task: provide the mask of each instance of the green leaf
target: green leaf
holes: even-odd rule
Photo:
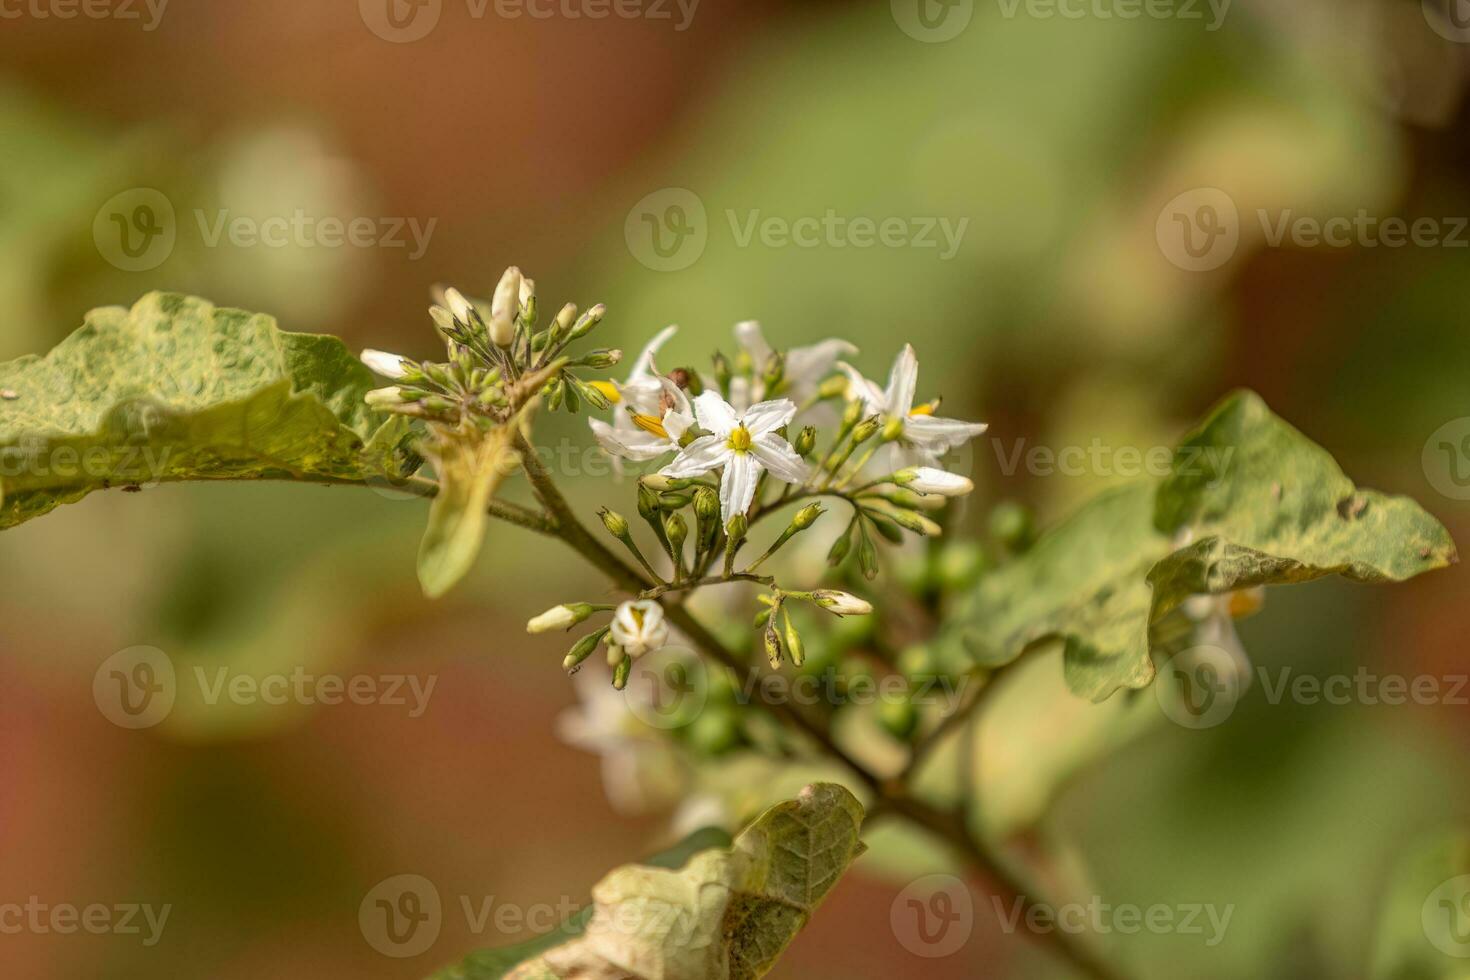
[[[108,487],[191,480],[276,478],[346,480],[401,479],[417,464],[407,446],[408,424],[369,410],[362,398],[376,381],[337,338],[280,331],[271,317],[216,307],[202,299],[152,292],[130,309],[107,307],[90,312],[81,328],[43,357],[29,356],[0,365],[0,529],[6,529]]]
[[[742,980],[764,976],[863,848],[859,838],[864,810],[847,789],[820,782],[806,788],[796,800],[781,803],[765,812],[727,847],[716,838],[688,842],[663,866],[627,865],[613,871],[593,888],[593,905],[553,934],[512,949],[483,952],[435,976],[434,980],[690,980]]]
[[[1470,879],[1470,834],[1458,831],[1420,844],[1394,871],[1385,900],[1369,976],[1374,980],[1462,980],[1470,971]]]
[[[432,599],[442,597],[470,571],[482,547],[488,522],[488,506],[497,489],[514,467],[517,457],[511,446],[516,430],[514,424],[466,437],[453,437],[437,445],[432,452],[440,488],[433,502],[418,558],[418,573],[425,595]]]
[[[1127,485],[1098,497],[1041,538],[1032,549],[984,580],[960,612],[956,633],[983,667],[1001,667],[1043,641],[1059,637],[1064,643],[1064,670],[1069,687],[1078,694],[1102,701],[1120,688],[1147,687],[1154,675],[1154,628],[1190,595],[1224,593],[1252,586],[1301,582],[1333,574],[1364,582],[1400,581],[1456,561],[1455,546],[1443,526],[1411,500],[1357,489],[1325,451],[1276,416],[1251,392],[1229,396],[1176,450],[1169,477]]]

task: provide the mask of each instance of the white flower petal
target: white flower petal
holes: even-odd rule
[[[644,431],[635,427],[620,429],[596,419],[589,419],[589,425],[601,447],[615,456],[638,461],[652,460],[677,449],[677,444],[672,441]]]
[[[670,325],[658,333],[642,350],[635,361],[628,377],[628,384],[653,374],[653,359],[662,346],[677,332],[678,326]]]
[[[810,468],[804,459],[798,456],[787,441],[771,432],[754,438],[750,452],[757,457],[763,467],[775,477],[786,483],[799,484],[804,483],[810,475]]]
[[[406,376],[407,371],[404,363],[405,359],[399,355],[375,349],[365,349],[360,356],[362,362],[374,372],[384,377],[397,380]]]
[[[756,321],[745,321],[735,325],[734,332],[738,343],[751,357],[758,372],[762,369],[766,361],[773,352],[763,335],[760,324]]]
[[[797,410],[795,403],[785,398],[758,403],[747,410],[739,422],[754,436],[758,436],[773,432],[791,421]]]
[[[904,485],[917,492],[925,494],[936,494],[946,496],[958,496],[970,493],[974,488],[973,482],[966,477],[933,467],[925,466],[916,468]]]
[[[701,427],[716,436],[727,438],[738,423],[735,411],[716,391],[706,390],[694,399],[695,412]]]
[[[677,443],[694,424],[694,419],[692,415],[671,409],[663,417],[662,423],[671,440]]]
[[[884,409],[886,414],[897,417],[903,417],[908,415],[913,406],[918,373],[917,357],[911,344],[906,344],[895,359],[884,395]]]
[[[979,436],[988,429],[988,425],[980,423],[970,423],[959,420],[920,415],[915,415],[904,418],[904,438],[931,452],[957,448],[970,440]]]
[[[662,475],[674,478],[687,478],[700,475],[721,465],[733,454],[727,444],[727,437],[713,435],[698,438],[680,450],[680,454],[674,461],[660,471]]]
[[[851,365],[844,362],[838,362],[838,368],[848,377],[849,383],[848,399],[861,400],[868,412],[872,414],[882,414],[885,409],[885,400],[883,391],[873,382],[867,379]]]
[[[859,350],[846,340],[828,339],[806,347],[794,348],[787,353],[785,367],[785,377],[795,397],[800,398],[829,374],[838,358],[855,356]]]
[[[721,482],[720,495],[722,521],[727,524],[734,516],[745,512],[753,499],[762,466],[752,454],[731,452],[727,460]]]

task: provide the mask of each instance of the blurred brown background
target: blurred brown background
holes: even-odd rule
[[[1057,9],[1010,0],[645,3],[596,19],[597,0],[481,8],[456,0],[394,8],[414,40],[387,22],[382,1],[111,4],[65,19],[66,0],[0,0],[0,357],[44,351],[77,326],[84,311],[168,288],[279,316],[282,325],[421,356],[432,352],[427,289],[441,280],[484,293],[510,262],[536,277],[544,304],[608,302],[607,341],[635,347],[666,322],[682,324],[669,356],[701,362],[739,320],[758,317],[779,344],[847,335],[877,376],[903,339],[917,345],[926,388],[953,414],[992,422],[967,464],[986,501],[1017,496],[1051,519],[1123,473],[1006,471],[1016,446],[1163,446],[1229,388],[1246,385],[1326,447],[1361,484],[1416,496],[1465,541],[1470,509],[1436,431],[1470,415],[1470,122],[1462,97],[1470,39],[1430,3],[1239,0],[1126,19],[1117,0]],[[0,934],[0,974],[18,977],[419,977],[473,949],[523,937],[470,927],[457,897],[522,906],[581,900],[604,870],[668,842],[664,815],[618,815],[605,800],[597,758],[557,741],[554,719],[577,695],[558,669],[560,638],[527,638],[525,616],[574,595],[595,600],[605,588],[564,553],[513,529],[497,529],[477,575],[442,605],[418,597],[412,571],[422,503],[320,488],[178,486],[93,498],[0,538],[0,902],[172,904],[160,943],[115,935]],[[1206,976],[1360,976],[1384,878],[1408,842],[1466,816],[1465,706],[1267,705],[1259,697],[1211,732],[1158,731],[1082,774],[1046,831],[1071,841],[1105,896],[1241,903],[1227,944],[1204,952],[1175,936],[1140,953],[1141,972]],[[1257,663],[1328,672],[1464,673],[1464,570],[1457,568],[1393,590],[1326,583],[1280,592],[1243,632]],[[438,679],[423,716],[387,704],[180,711],[155,730],[124,731],[97,711],[92,676],[110,654],[142,644],[201,662]],[[982,896],[975,938],[960,955],[921,961],[896,941],[887,923],[904,869],[859,865],[774,974],[786,978],[1053,976],[1055,967],[1000,930]],[[380,956],[358,930],[358,902],[379,880],[406,872],[431,878],[452,910],[433,948],[409,960]],[[160,190],[175,211],[176,245],[150,268],[128,272],[107,240],[109,203],[140,188]],[[209,242],[220,212],[254,221],[297,213],[375,222],[372,247]],[[1435,242],[1394,245],[1354,229],[1341,246],[1270,235],[1280,221],[1359,215],[1433,220]],[[861,247],[849,229],[783,247],[744,228],[827,215],[905,222],[902,244]],[[1197,188],[1212,188],[1237,209],[1234,249],[1191,258],[1173,214],[1201,217]],[[670,187],[693,192],[694,245],[673,236]],[[588,479],[572,484],[580,503],[623,502],[628,489]],[[662,219],[674,252],[663,256],[647,233]],[[586,439],[561,417],[548,431]],[[963,229],[951,251],[937,228]]]

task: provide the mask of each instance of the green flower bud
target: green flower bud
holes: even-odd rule
[[[604,627],[579,639],[574,645],[563,661],[563,668],[569,671],[574,670],[595,651],[599,643],[608,632],[608,627]]]
[[[629,524],[625,518],[607,508],[604,508],[598,513],[605,527],[611,535],[621,540],[627,538],[630,534]]]
[[[828,399],[845,396],[849,388],[849,382],[845,375],[838,374],[830,377],[823,381],[817,392],[820,399]]]
[[[799,634],[788,613],[783,610],[784,640],[792,662],[794,666],[801,667],[806,660],[804,645]]]
[[[688,531],[687,524],[683,516],[677,513],[670,513],[665,516],[664,521],[665,531],[672,549],[676,555],[680,553],[687,538]]]
[[[827,559],[829,565],[834,568],[842,564],[850,554],[856,531],[855,522],[851,522],[844,533],[835,540],[828,554]]]
[[[624,655],[614,668],[613,683],[614,688],[621,691],[626,688],[630,675],[633,661],[631,657]]]
[[[801,531],[807,529],[824,513],[824,508],[818,503],[813,503],[798,511],[793,517],[791,526],[794,531]]]
[[[883,423],[879,418],[873,417],[860,422],[854,429],[851,437],[853,445],[858,445],[873,437],[883,427]]]
[[[778,669],[782,660],[782,641],[773,621],[768,621],[763,634],[763,646],[769,662],[773,669]]]
[[[763,368],[762,379],[764,389],[768,394],[777,391],[784,379],[785,363],[785,357],[779,352],[772,352],[768,357]]]
[[[864,410],[864,404],[860,401],[855,399],[848,403],[843,416],[843,427],[850,428],[856,425],[862,418]]]
[[[726,527],[726,532],[728,539],[732,542],[736,542],[743,541],[748,531],[748,522],[745,514],[738,514],[731,518]]]
[[[810,425],[801,429],[792,445],[798,456],[807,457],[814,451],[817,437],[816,429]]]
[[[717,384],[724,394],[728,394],[731,380],[733,375],[730,363],[722,352],[716,351],[712,356],[713,373]]]
[[[905,529],[925,536],[939,536],[942,532],[941,526],[931,519],[914,511],[896,507],[891,509],[884,509],[883,515]]]
[[[601,349],[592,352],[580,359],[579,363],[596,370],[602,370],[614,366],[620,362],[623,355],[620,349]]]
[[[693,496],[688,493],[665,493],[660,496],[660,508],[667,511],[676,511],[689,506],[693,501]]]
[[[602,304],[598,304],[581,315],[574,325],[569,336],[570,341],[579,339],[589,333],[600,323],[606,312],[606,307]]]

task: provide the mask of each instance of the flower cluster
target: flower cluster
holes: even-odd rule
[[[662,371],[657,360],[677,328],[664,328],[642,349],[624,381],[590,382],[611,408],[610,418],[588,420],[597,442],[621,464],[655,464],[637,484],[637,512],[656,551],[639,544],[628,519],[606,507],[599,513],[605,528],[631,554],[651,584],[633,600],[616,607],[563,605],[531,621],[529,629],[571,628],[596,610],[613,612],[611,624],[580,639],[565,660],[573,671],[601,644],[606,645],[616,687],[625,683],[634,660],[668,641],[669,628],[661,602],[680,602],[696,590],[733,581],[765,587],[756,621],[762,649],[773,665],[803,663],[803,644],[786,607],[789,602],[809,602],[838,616],[870,613],[868,602],[836,589],[786,589],[760,570],[773,555],[825,513],[824,501],[845,502],[851,511],[848,526],[827,555],[834,568],[854,558],[867,579],[877,575],[877,541],[900,543],[906,534],[935,535],[941,531],[933,513],[974,488],[969,478],[942,469],[941,457],[986,430],[984,425],[937,416],[938,400],[916,404],[918,365],[913,349],[905,345],[893,365],[886,387],[881,388],[844,360],[858,353],[850,343],[834,339],[782,352],[771,347],[756,322],[736,326],[737,354],[732,360],[717,352],[707,373],[683,366]],[[790,507],[797,508],[780,534],[752,560],[741,565],[740,553],[758,522]]]

